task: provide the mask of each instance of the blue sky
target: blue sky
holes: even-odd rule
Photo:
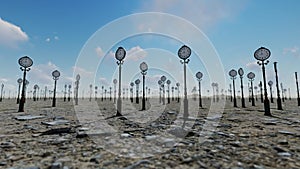
[[[35,84],[51,87],[53,82],[51,72],[56,69],[61,71],[62,75],[58,83],[59,92],[65,84],[71,84],[74,70],[85,76],[92,76],[87,80],[81,82],[82,88],[86,88],[91,83],[98,86],[110,86],[113,78],[117,77],[117,66],[113,57],[113,53],[119,45],[127,49],[128,57],[124,64],[123,84],[126,88],[130,81],[141,77],[139,71],[139,64],[143,61],[147,61],[149,68],[147,84],[153,88],[157,88],[155,83],[161,74],[168,73],[168,78],[177,81],[182,82],[182,67],[177,56],[177,51],[182,44],[197,41],[197,37],[192,37],[183,24],[170,28],[168,21],[160,23],[158,18],[125,22],[101,38],[94,39],[102,28],[123,17],[133,14],[147,12],[161,12],[177,16],[198,27],[207,38],[204,42],[210,42],[218,55],[222,64],[227,82],[224,88],[228,88],[229,79],[228,71],[235,68],[243,67],[246,73],[253,71],[257,76],[256,85],[261,78],[261,72],[253,56],[254,51],[261,46],[265,46],[271,50],[272,54],[266,67],[268,80],[274,80],[273,62],[278,61],[279,77],[285,88],[289,88],[295,93],[294,71],[299,71],[300,51],[300,26],[299,21],[300,13],[299,9],[300,1],[296,0],[279,1],[255,0],[203,0],[173,1],[169,0],[163,1],[156,0],[144,1],[133,0],[129,1],[73,1],[69,0],[55,1],[40,1],[26,0],[22,1],[8,0],[2,0],[0,7],[0,82],[5,84],[5,89],[14,92],[17,86],[16,79],[22,76],[17,60],[22,56],[29,55],[34,61],[34,65],[28,75],[31,87]],[[140,25],[147,25],[140,29],[146,29],[150,32],[160,30],[180,33],[194,39],[184,42],[155,34],[144,34],[137,36],[130,36],[114,43],[111,47],[107,48],[99,44],[107,45],[115,34],[131,26],[134,30],[136,21]],[[189,91],[196,85],[194,75],[198,70],[204,72],[203,85],[205,91],[209,89],[214,77],[208,77],[212,72],[207,69],[208,64],[203,62],[201,58],[210,56],[203,56],[204,52],[197,53],[193,51],[189,65],[189,81],[188,85]],[[96,68],[88,70],[92,67],[76,67],[76,61],[80,57],[86,60],[95,60],[100,62]],[[86,46],[89,56],[83,55]],[[190,44],[192,48],[196,50],[194,44]]]

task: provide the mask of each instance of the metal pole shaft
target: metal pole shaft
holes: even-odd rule
[[[142,95],[143,93],[142,104],[142,110],[145,110],[145,76],[143,73],[143,91]]]
[[[282,105],[280,95],[279,84],[278,79],[277,66],[277,62],[274,62],[274,66],[276,81],[277,95],[277,109],[279,110],[283,110],[282,107]]]
[[[56,105],[56,86],[57,80],[55,80],[54,85],[53,99],[52,102],[52,107],[55,107]]]
[[[25,88],[26,74],[26,68],[24,68],[23,79],[22,89],[21,98],[19,106],[19,108],[18,112],[24,112],[24,108],[25,98]]]
[[[254,91],[253,90],[253,80],[251,78],[251,87],[252,99],[251,97],[252,101],[252,106],[255,106]]]
[[[232,80],[233,78],[233,95],[234,99],[233,97],[234,104],[234,107],[237,107],[236,97],[235,90],[235,81],[233,76]]]
[[[242,103],[242,107],[245,108],[245,102],[243,88],[243,83],[242,76],[240,77],[241,81],[241,87],[242,101],[241,99]]]
[[[117,108],[117,116],[122,116],[121,111],[122,107],[121,92],[121,69],[122,61],[120,61],[119,64],[119,86],[118,93]],[[102,102],[103,100],[103,87],[102,89]]]
[[[300,106],[300,102],[299,91],[298,80],[297,76],[297,72],[295,72],[296,83],[297,93],[297,98],[298,106]]]
[[[262,60],[262,66],[263,76],[264,86],[265,98],[264,102],[265,114],[263,115],[270,116],[271,116],[270,107],[270,103],[268,99],[267,92],[266,81],[265,66],[264,66],[265,64]]]

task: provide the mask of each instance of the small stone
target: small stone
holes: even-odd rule
[[[48,122],[41,122],[41,124],[52,126],[58,125],[69,124],[69,121],[67,120],[54,120],[56,121]]]
[[[46,117],[44,116],[39,116],[27,115],[24,115],[20,116],[16,116],[15,119],[21,121],[30,120],[42,118]]]
[[[1,144],[0,142],[0,147],[3,148],[12,148],[16,146],[14,143],[8,142],[2,142]]]
[[[131,137],[131,135],[127,133],[122,133],[121,136],[121,138],[126,138]]]
[[[60,162],[56,162],[51,165],[51,169],[62,169],[62,163]]]
[[[283,130],[279,130],[281,131],[278,131],[278,133],[283,134],[290,135],[294,135],[294,133],[287,131]]]
[[[145,139],[149,141],[152,140],[153,140],[157,138],[157,136],[153,135],[147,135],[146,137],[145,135]]]
[[[292,155],[288,152],[281,152],[279,153],[278,154],[278,155],[288,157]]]

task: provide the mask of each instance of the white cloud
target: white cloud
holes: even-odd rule
[[[283,50],[283,54],[286,55],[291,55],[295,57],[300,57],[300,53],[299,48],[295,46],[295,47],[288,48],[284,48]]]
[[[95,50],[98,57],[100,58],[104,56],[104,53],[101,47],[97,47]]]
[[[59,40],[59,37],[58,36],[54,36],[54,40]]]
[[[109,82],[108,81],[106,78],[102,77],[99,78],[100,84],[100,86],[110,86],[111,83]]]
[[[231,2],[223,1],[201,0],[202,1],[196,0],[184,0],[186,1],[178,0],[156,0],[152,1],[145,1],[144,6],[142,10],[144,11],[148,11],[163,12],[173,14],[187,19],[197,26],[201,28],[208,28],[214,25],[220,21],[231,17],[244,6],[245,1],[237,1]],[[147,31],[150,28],[146,28]],[[177,25],[180,26],[185,26],[183,25]]]
[[[5,83],[9,81],[8,79],[4,78],[0,78],[0,82]]]
[[[50,38],[45,38],[47,39],[44,41],[49,42],[51,41]]]
[[[247,69],[254,71],[259,71],[260,70],[260,66],[256,63],[258,62],[251,62],[246,64]]]
[[[94,72],[88,71],[86,69],[79,67],[73,66],[72,68],[75,73],[76,71],[76,74],[78,74],[82,77],[86,76],[90,77],[93,73]]]
[[[18,43],[28,41],[28,36],[20,27],[15,25],[0,18],[0,44],[11,47],[17,47],[17,45]]]
[[[132,47],[131,49],[127,51],[125,59],[128,60],[138,61],[139,60],[145,58],[147,56],[147,52],[139,46],[135,46],[137,47]]]
[[[51,62],[46,63],[48,64],[41,64],[33,66],[29,74],[28,75],[36,82],[34,83],[45,84],[52,84],[53,81],[52,76],[51,74],[54,70],[59,69],[56,65]]]

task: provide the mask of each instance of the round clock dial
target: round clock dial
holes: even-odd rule
[[[25,68],[31,67],[33,63],[32,59],[27,56],[25,56],[21,58],[20,57],[19,61],[18,61],[21,66]]]
[[[114,79],[113,82],[115,85],[117,83],[117,79]]]
[[[158,84],[161,85],[162,83],[161,79],[160,81],[159,79]]]
[[[254,56],[257,60],[263,61],[269,58],[271,54],[270,50],[264,47],[261,47],[255,51]]]
[[[19,83],[22,83],[23,80],[20,78],[16,81]]]
[[[135,84],[139,84],[140,82],[140,80],[138,78],[135,82]]]
[[[238,73],[241,77],[242,76],[244,75],[244,72],[242,68],[239,68]]]
[[[132,83],[131,81],[130,86],[132,86],[133,88],[134,84],[133,81]]]
[[[230,70],[229,74],[231,77],[235,77],[237,75],[237,71],[233,69],[231,70]]]
[[[204,76],[203,75],[201,72],[197,72],[196,74],[196,78],[199,79],[200,79]]]
[[[250,79],[254,79],[255,78],[255,74],[252,72],[251,72],[247,74],[247,77]]]
[[[179,87],[180,85],[180,83],[176,83],[176,86]]]
[[[171,84],[171,81],[169,80],[168,79],[166,83],[168,84]]]
[[[274,85],[273,84],[273,81],[269,81],[268,84],[270,86]]]
[[[123,47],[119,47],[116,52],[115,54],[115,58],[120,61],[121,61],[125,58],[126,52],[124,48]]]
[[[166,81],[166,77],[165,76],[161,76],[161,81],[164,82]]]
[[[144,72],[148,70],[148,65],[144,62],[143,61],[140,65],[140,69],[143,73]]]
[[[188,46],[184,45],[178,50],[178,56],[182,59],[184,60],[190,57],[191,54],[191,50]]]
[[[57,70],[56,70],[52,72],[52,76],[56,78],[60,76],[60,72]]]

